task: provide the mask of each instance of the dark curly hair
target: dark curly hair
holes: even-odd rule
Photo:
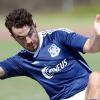
[[[5,25],[11,33],[12,34],[13,34],[12,31],[12,27],[20,28],[26,25],[30,26],[35,25],[33,22],[32,18],[32,14],[27,11],[26,9],[22,8],[18,9],[16,9],[9,13],[7,17],[6,15],[6,18]]]

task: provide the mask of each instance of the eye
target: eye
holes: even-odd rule
[[[33,27],[31,27],[28,33],[28,36],[31,37],[34,32],[34,31]]]
[[[20,40],[21,38],[21,40],[26,38],[24,37],[19,37]]]
[[[15,38],[18,40],[24,40],[26,38],[23,36],[19,36]]]
[[[33,32],[31,31],[28,35],[30,38],[32,36]]]

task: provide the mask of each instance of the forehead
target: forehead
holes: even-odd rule
[[[13,35],[18,36],[23,36],[27,35],[28,31],[29,33],[30,27],[28,26],[24,26],[21,28],[12,27],[12,29]]]

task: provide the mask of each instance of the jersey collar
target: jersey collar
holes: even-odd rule
[[[39,45],[35,53],[34,52],[34,57],[38,56],[36,55],[38,54],[43,42],[43,37],[42,32],[38,32],[39,39],[40,41],[39,40]]]

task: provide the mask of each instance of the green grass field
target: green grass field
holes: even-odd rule
[[[52,12],[46,13],[38,13],[34,15],[35,22],[37,22],[38,30],[42,30],[46,29],[62,27],[68,27],[76,30],[77,31],[85,33],[85,32],[89,32],[89,31],[93,26],[93,20],[94,22],[95,14],[98,12],[96,11],[92,12],[94,13],[87,13],[85,14],[80,11],[75,11],[77,12],[70,12],[72,13],[64,12],[60,12],[54,13],[56,12],[50,13]],[[14,77],[16,78],[7,79],[2,81],[1,79],[0,82],[0,100],[49,100],[49,99],[43,88],[35,81],[29,78],[25,77]],[[3,40],[0,34],[0,60],[3,60],[12,55],[16,54],[21,47],[15,42],[12,39],[10,40],[7,38]],[[87,54],[83,55],[85,59],[86,59],[92,70],[95,70],[100,71],[100,60],[99,62],[100,57],[100,53],[95,53],[97,54]],[[1,16],[2,21],[0,21],[0,25],[3,27],[5,26],[1,25],[4,23],[4,20]]]

